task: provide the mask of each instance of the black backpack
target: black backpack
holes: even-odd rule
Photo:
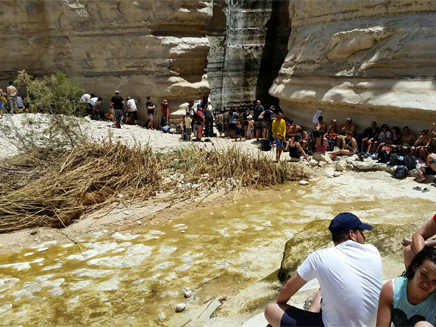
[[[416,167],[416,160],[414,156],[409,154],[404,156],[403,164],[407,167],[408,170],[414,170]]]
[[[261,142],[261,150],[266,151],[270,151],[272,147],[271,142],[269,139],[263,139]]]
[[[407,167],[403,165],[399,165],[395,170],[393,174],[393,177],[397,179],[403,179],[407,177],[408,171]]]
[[[388,163],[392,165],[403,165],[403,160],[405,159],[401,159],[397,154],[393,153],[391,153],[388,160]]]
[[[388,163],[386,162],[390,161],[390,150],[383,149],[378,152],[378,161],[382,163]]]

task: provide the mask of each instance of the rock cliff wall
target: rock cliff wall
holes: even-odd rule
[[[16,0],[0,2],[0,26],[2,30],[0,53],[3,63],[0,69],[0,76],[3,87],[7,86],[6,81],[15,79],[17,71],[24,68],[30,73],[37,76],[51,73],[59,69],[76,80],[89,92],[93,92],[100,95],[106,100],[112,96],[115,89],[119,89],[124,96],[129,95],[141,101],[139,107],[143,108],[146,95],[152,95],[157,103],[166,98],[175,105],[189,98],[200,98],[209,91],[209,85],[205,76],[209,43],[206,33],[212,14],[213,0],[149,0],[133,1],[129,0],[117,1],[93,0]]]
[[[289,6],[289,14],[292,24],[292,30],[288,44],[288,52],[278,76],[270,88],[270,94],[279,98],[281,105],[289,116],[308,126],[312,126],[311,118],[316,108],[323,108],[326,119],[337,118],[340,123],[347,117],[351,116],[361,129],[374,120],[383,123],[403,125],[408,124],[417,130],[427,126],[429,121],[436,121],[436,77],[436,3],[430,0],[406,1],[372,0],[368,1],[346,0],[328,1],[306,0],[291,0]]]

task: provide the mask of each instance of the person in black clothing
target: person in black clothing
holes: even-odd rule
[[[211,110],[210,110],[207,105],[204,110],[205,122],[205,137],[213,137],[213,120],[214,118]]]
[[[367,150],[364,155],[367,155],[371,148],[373,142],[375,142],[378,138],[380,131],[380,130],[377,126],[377,124],[374,120],[371,124],[371,126],[365,129],[362,134],[363,138],[361,141],[361,145],[360,149],[364,152],[365,150],[365,146],[367,146]]]
[[[147,112],[150,122],[149,120],[148,128],[153,129],[154,129],[154,124],[155,106],[153,102],[152,103],[152,98],[149,96],[147,96],[147,100],[146,104]]]
[[[117,91],[116,89],[115,94],[111,99],[111,103],[113,104],[114,112],[115,112],[116,128],[121,128],[121,118],[123,114],[124,99],[123,98],[120,94],[118,90]]]

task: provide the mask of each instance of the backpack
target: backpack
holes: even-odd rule
[[[389,164],[394,165],[403,165],[403,161],[405,159],[401,156],[396,155],[398,154],[392,153],[391,153],[388,160]]]
[[[407,167],[403,165],[399,165],[395,170],[393,174],[393,177],[397,179],[403,179],[407,177],[408,171]]]
[[[269,139],[263,139],[261,142],[261,150],[264,151],[270,151],[272,147],[271,142]]]
[[[379,162],[384,163],[388,163],[390,160],[390,149],[381,149],[378,153],[377,155],[378,159]]]
[[[409,154],[404,156],[403,164],[407,167],[408,170],[414,170],[416,167],[416,160],[413,155],[412,155]]]

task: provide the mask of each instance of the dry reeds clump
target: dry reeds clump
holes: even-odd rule
[[[166,165],[176,171],[184,174],[185,178],[185,182],[197,183],[206,176],[206,180],[215,183],[216,186],[220,186],[224,183],[234,183],[236,187],[248,187],[277,185],[282,183],[308,177],[308,173],[304,171],[302,167],[282,162],[276,163],[260,154],[253,156],[243,152],[235,147],[208,151],[194,146],[192,147],[182,148],[170,155],[166,157],[167,162]]]
[[[122,194],[124,199],[133,199],[141,200],[154,194],[160,183],[160,170],[159,161],[152,153],[151,147],[147,146],[143,150],[138,146],[133,148],[117,143],[94,144],[88,143],[68,151],[48,156],[43,160],[39,160],[34,156],[34,168],[30,164],[33,160],[20,160],[26,163],[26,168],[16,168],[16,174],[33,174],[33,178],[28,178],[28,184],[18,188],[6,187],[0,194],[0,233],[12,231],[39,226],[61,227],[66,226],[86,212],[100,208],[114,201],[120,201],[117,195]],[[8,171],[8,176],[13,175],[15,167],[9,164]]]

